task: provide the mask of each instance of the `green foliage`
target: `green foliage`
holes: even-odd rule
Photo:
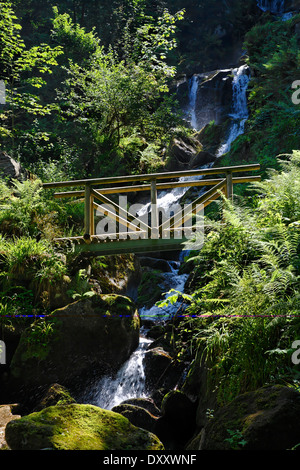
[[[247,442],[243,437],[243,434],[238,430],[234,430],[228,429],[227,431],[230,436],[230,437],[224,440],[227,442],[229,442],[230,445],[233,450],[237,450],[244,446]]]
[[[217,388],[219,403],[226,403],[239,394],[269,383],[289,383],[295,386],[294,378],[297,371],[292,368],[291,357],[292,343],[300,336],[300,290],[300,245],[298,184],[300,175],[299,152],[294,152],[283,164],[283,172],[273,172],[267,180],[253,185],[252,189],[259,195],[255,206],[247,207],[242,200],[234,204],[224,199],[221,221],[206,221],[206,238],[202,251],[193,255],[194,267],[190,290],[191,302],[186,311],[186,317],[179,324],[177,330],[177,350],[185,350],[185,356],[205,358],[209,371],[210,387]]]
[[[53,248],[49,242],[45,240],[36,241],[35,239],[28,237],[15,238],[10,240],[0,237],[0,249],[2,256],[1,262],[3,270],[1,277],[16,280],[21,280],[32,279],[40,283],[45,282],[50,283],[56,280],[60,280],[65,273],[65,267],[60,257],[54,252]]]
[[[6,85],[6,105],[0,116],[1,121],[0,136],[11,139],[13,148],[15,151],[15,139],[19,133],[30,133],[30,125],[36,116],[44,116],[50,114],[52,109],[51,105],[41,103],[40,99],[35,90],[40,89],[46,82],[43,75],[52,73],[52,68],[57,65],[56,58],[62,53],[61,48],[51,48],[48,44],[43,44],[27,49],[23,40],[20,34],[21,26],[16,21],[17,19],[12,9],[12,4],[1,2],[0,5],[0,49],[1,53],[0,60],[0,78],[3,79]],[[25,121],[27,125],[23,126]]]
[[[43,189],[39,180],[28,180],[21,182],[15,180],[9,188],[4,182],[0,182],[0,225],[2,234],[10,236],[42,236],[50,240],[62,233],[62,227],[63,223],[66,219],[65,210],[57,203],[53,200],[52,196],[47,195]]]
[[[57,6],[53,7],[54,16],[53,23],[52,40],[60,46],[64,48],[65,61],[67,59],[77,63],[84,63],[85,61],[89,61],[91,55],[95,53],[99,46],[99,39],[96,34],[93,27],[92,31],[88,32],[78,24],[74,24],[69,14],[65,13],[63,14],[59,14]]]
[[[167,81],[174,75],[174,68],[167,65],[166,54],[175,47],[174,36],[176,21],[181,20],[181,13],[173,16],[166,11],[156,21],[151,17],[147,17],[142,25],[137,29],[134,44],[123,44],[124,60],[119,58],[120,51],[111,49],[106,53],[103,47],[98,46],[95,53],[90,56],[88,63],[84,68],[82,64],[69,62],[68,76],[63,90],[59,91],[60,115],[63,123],[72,122],[75,129],[78,129],[78,136],[84,142],[87,137],[93,142],[89,152],[85,152],[85,162],[90,173],[103,174],[106,164],[110,161],[106,172],[110,173],[115,160],[120,171],[133,172],[140,170],[141,166],[146,169],[159,166],[159,154],[168,137],[168,132],[178,121],[174,111],[174,102],[168,95]],[[152,156],[155,148],[155,157]]]
[[[55,339],[55,326],[56,322],[55,319],[47,318],[37,318],[28,328],[27,333],[25,336],[24,342],[26,345],[26,357],[36,357],[42,360],[44,358],[48,355],[50,348],[50,343],[51,339]]]
[[[300,62],[300,56],[296,28],[300,20],[299,14],[287,21],[277,21],[268,17],[254,26],[246,35],[244,47],[247,51],[247,62],[251,69],[252,75],[249,87],[249,106],[250,116],[247,122],[245,135],[241,136],[233,145],[229,157],[223,161],[225,165],[229,158],[231,163],[236,162],[260,162],[264,174],[270,168],[280,169],[280,163],[275,156],[285,153],[290,154],[294,150],[299,148],[299,138],[300,112],[299,107],[292,102],[292,84],[297,78]]]

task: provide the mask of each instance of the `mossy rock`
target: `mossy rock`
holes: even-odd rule
[[[147,410],[137,405],[131,404],[122,403],[122,404],[116,406],[111,410],[120,414],[125,417],[134,425],[140,427],[154,433],[156,422],[158,418],[154,416]]]
[[[246,393],[238,396],[229,404],[219,409],[205,427],[202,436],[200,450],[228,450],[232,449],[241,450],[288,450],[300,443],[300,427],[299,423],[300,407],[300,393],[292,388],[279,385],[263,387],[255,391]]]
[[[13,392],[23,388],[26,392],[26,396],[32,396],[39,389],[43,394],[47,388],[54,383],[58,383],[70,389],[74,383],[79,386],[88,373],[96,373],[100,376],[116,372],[138,346],[139,342],[139,331],[140,319],[134,303],[127,297],[111,294],[82,299],[54,312],[44,320],[43,330],[38,332],[38,323],[23,332],[20,342],[11,363],[9,380],[7,386]],[[15,401],[24,398],[24,391],[21,397],[15,397]]]
[[[49,407],[39,412],[33,413],[17,420],[11,421],[6,428],[5,438],[10,450],[40,450],[44,449],[55,450],[143,450],[152,451],[163,450],[163,445],[155,435],[145,430],[132,425],[127,418],[117,413],[105,410],[92,405],[71,404],[66,406],[60,405]]]
[[[34,411],[40,411],[50,406],[59,405],[68,405],[77,402],[71,395],[68,389],[58,384],[52,384],[46,392],[42,398],[40,402],[36,407]]]
[[[149,308],[162,298],[162,294],[167,290],[163,284],[165,280],[164,275],[161,271],[157,270],[153,270],[145,270],[142,275],[141,282],[138,289],[138,294],[137,303],[138,307],[145,307]]]

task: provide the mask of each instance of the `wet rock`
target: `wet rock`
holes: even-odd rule
[[[137,303],[138,307],[150,307],[154,304],[161,299],[163,293],[166,292],[166,288],[164,285],[165,279],[163,273],[157,270],[147,269],[144,268],[140,284],[138,288],[138,292]]]
[[[157,324],[153,325],[149,325],[149,329],[146,334],[146,337],[155,340],[159,339],[160,337],[164,335],[165,329],[164,325],[160,324]]]
[[[147,385],[151,388],[154,387],[156,388],[165,378],[166,372],[170,369],[172,362],[172,357],[164,349],[160,347],[156,347],[151,349],[145,353],[144,362],[146,381]]]
[[[169,159],[168,163],[167,168],[170,171],[188,170],[191,162],[195,157],[198,153],[197,148],[191,142],[187,142],[180,138],[173,138],[173,139],[170,145],[169,152]]]
[[[167,260],[154,258],[150,257],[141,257],[139,258],[141,267],[147,267],[165,272],[171,272],[172,270],[170,265]]]
[[[145,354],[144,359],[145,381],[147,390],[155,390],[162,389],[164,394],[176,387],[180,381],[184,368],[184,364],[178,363],[174,361],[170,353],[166,351],[163,347],[159,346],[160,341],[158,338],[156,347],[150,346],[149,350]]]
[[[190,104],[189,102],[190,96],[187,91],[189,86],[189,80],[194,80],[197,82],[197,86],[195,100],[195,109],[196,129],[200,130],[201,129],[208,124],[213,121],[217,124],[220,124],[228,114],[230,110],[232,98],[232,76],[231,78],[232,69],[228,67],[228,69],[216,70],[196,74],[185,82],[182,80],[177,89],[177,95],[181,97],[181,102],[183,107],[188,113]],[[184,104],[184,95],[186,97],[186,101]]]
[[[203,450],[227,450],[231,449],[258,450],[288,450],[300,443],[300,426],[299,422],[300,408],[300,393],[289,387],[276,385],[263,387],[255,391],[246,393],[237,397],[229,404],[219,409],[202,431],[198,449]]]
[[[166,164],[166,169],[169,171],[178,171],[182,170],[184,171],[189,169],[191,163],[195,158],[202,150],[202,145],[200,141],[193,136],[189,136],[180,132],[176,133],[176,131],[171,140],[169,145],[167,154],[168,156]]]
[[[201,151],[192,158],[189,165],[189,169],[193,169],[205,166],[206,165],[212,163],[216,160],[216,156],[213,154],[209,152],[205,151]]]
[[[129,420],[120,414],[109,411],[90,405],[71,404],[66,406],[61,405],[51,406],[39,412],[28,415],[18,420],[12,421],[6,426],[5,437],[10,449],[15,450],[114,450],[145,450],[150,451],[163,450],[163,445],[155,435],[145,430],[132,425]]]

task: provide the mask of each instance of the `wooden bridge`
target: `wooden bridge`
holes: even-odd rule
[[[234,184],[248,183],[260,180],[260,176],[249,176],[249,172],[260,170],[260,164],[248,165],[151,174],[123,176],[58,182],[44,183],[43,188],[48,189],[64,188],[62,192],[53,193],[55,198],[74,198],[84,201],[84,231],[82,235],[55,239],[57,243],[70,244],[76,252],[97,252],[97,255],[109,255],[125,253],[133,253],[180,250],[185,249],[186,245],[191,239],[191,234],[195,226],[195,217],[211,203],[224,194],[226,198],[232,198]],[[189,204],[185,205],[184,211],[180,210],[170,216],[167,220],[161,221],[160,212],[158,205],[158,191],[172,190],[181,187],[204,187],[204,192]],[[120,195],[126,195],[140,192],[150,192],[150,211],[147,215],[147,221],[128,210],[128,206],[121,205],[106,195]],[[111,232],[99,233],[95,222],[99,214],[106,217],[117,228]],[[247,176],[240,175],[247,172]]]

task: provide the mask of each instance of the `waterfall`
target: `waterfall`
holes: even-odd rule
[[[89,384],[80,399],[81,402],[91,404],[109,410],[128,399],[135,398],[148,398],[149,395],[145,385],[145,374],[143,361],[147,350],[152,340],[145,337],[146,330],[141,327],[141,334],[138,348],[123,365],[114,377],[107,375]],[[142,320],[149,320],[157,323],[168,319],[179,309],[176,303],[163,309],[153,306],[149,308],[141,308],[139,313]],[[171,272],[164,274],[166,290],[174,289],[182,292],[188,276],[185,274],[181,275],[178,273],[180,262],[170,261]]]
[[[249,67],[246,64],[240,67],[233,70],[233,77],[234,75],[232,86],[233,95],[232,102],[232,113],[229,115],[231,119],[231,124],[228,136],[225,142],[222,144],[217,153],[217,158],[229,151],[231,147],[232,142],[240,135],[244,132],[244,127],[246,122],[248,118],[248,113],[247,92],[250,79]]]
[[[107,376],[101,378],[88,385],[83,395],[80,399],[81,402],[95,405],[110,410],[124,401],[130,398],[147,398],[148,396],[145,386],[145,377],[143,361],[147,349],[152,342],[152,340],[146,338],[146,331],[142,327],[139,345],[137,349],[120,369],[115,377]],[[183,292],[188,275],[179,273],[180,261],[169,261],[170,272],[163,273],[163,285],[166,293],[172,288],[179,292]],[[164,321],[169,320],[178,309],[180,304],[177,302],[162,309],[154,305],[149,308],[144,307],[140,309],[139,314],[141,319],[157,323]],[[189,188],[176,188],[171,191],[161,191],[158,197],[157,203],[160,208],[167,209],[178,202],[184,194]],[[149,202],[139,214],[140,216],[152,208]],[[188,253],[184,251],[181,254],[181,259]],[[170,294],[166,294],[166,299],[169,295]]]
[[[88,403],[110,411],[113,407],[130,398],[146,398],[145,382],[145,378],[143,362],[144,354],[147,348],[152,341],[146,338],[141,335],[139,345],[137,349],[123,365],[120,369],[115,377],[107,376],[95,381],[92,385],[91,383],[81,399],[82,402]]]
[[[189,108],[188,108],[191,126],[195,129],[197,129],[197,125],[196,106],[197,94],[199,82],[199,78],[197,75],[193,75],[189,82]]]
[[[145,308],[145,307],[140,310],[140,317],[144,320],[152,320],[159,321],[168,320],[177,312],[178,308],[178,303],[168,305],[166,308],[160,308],[154,305],[150,308]],[[183,274],[179,274],[179,270],[180,262],[169,262],[171,269],[171,273],[164,273],[164,286],[167,286],[170,290],[171,288],[179,292],[183,292],[185,283],[189,275]],[[166,298],[173,294],[166,294]]]
[[[284,12],[285,4],[285,0],[258,0],[257,2],[257,6],[263,11],[269,11],[274,14],[281,14]]]

